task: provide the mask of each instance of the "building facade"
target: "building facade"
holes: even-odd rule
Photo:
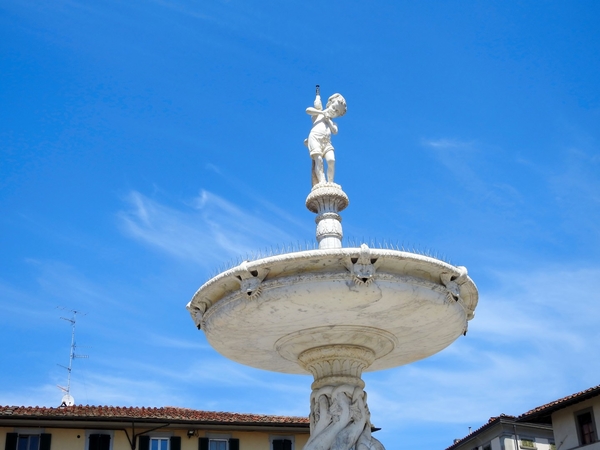
[[[501,415],[497,417],[493,417],[484,425],[463,438],[455,440],[454,444],[445,450],[554,450],[554,439],[551,425],[534,423],[518,422],[516,417],[505,415]]]
[[[97,406],[70,406],[54,408],[38,407],[5,407],[0,407],[0,443],[4,442],[4,450],[291,450],[302,449],[309,436],[309,418],[213,412],[171,407],[155,408]]]
[[[576,448],[581,448],[587,450],[600,450],[600,443],[598,439],[598,431],[600,427],[600,386],[591,388],[554,401],[536,408],[520,416],[518,420],[552,425],[556,444],[556,450],[570,450]]]

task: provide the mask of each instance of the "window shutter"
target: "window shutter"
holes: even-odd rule
[[[205,437],[200,437],[198,443],[198,449],[201,450],[209,450],[209,439]]]
[[[89,434],[89,443],[88,450],[110,450],[110,441],[111,437],[107,434]]]
[[[17,450],[18,433],[7,433],[6,436],[5,446],[5,450]]]
[[[101,434],[99,438],[99,450],[110,450],[110,444],[111,436],[107,434]]]
[[[91,450],[101,450],[99,441],[100,439],[100,434],[90,434],[89,437],[89,442],[88,449]]]
[[[139,450],[149,450],[150,448],[150,437],[145,435],[140,435],[139,438]]]
[[[272,442],[273,447],[272,450],[292,450],[292,441],[288,439],[274,439]]]
[[[51,448],[51,434],[43,433],[40,436],[40,450],[50,450]]]
[[[239,439],[230,438],[229,441],[229,450],[239,450]]]
[[[176,436],[172,436],[171,438],[170,436],[170,450],[181,450],[181,437]]]

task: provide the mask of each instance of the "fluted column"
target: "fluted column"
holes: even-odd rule
[[[341,248],[343,235],[341,222],[342,218],[338,213],[347,207],[349,203],[349,199],[338,184],[332,183],[319,183],[313,187],[311,192],[306,199],[306,207],[312,212],[317,214],[315,221],[317,225],[316,230],[316,236],[320,249],[324,249]]]

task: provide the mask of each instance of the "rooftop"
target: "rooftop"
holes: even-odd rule
[[[506,415],[502,413],[500,416],[492,417],[488,421],[488,422],[461,439],[457,439],[452,445],[446,448],[446,450],[450,450],[458,446],[464,442],[469,440],[497,423],[501,421],[508,422],[513,422],[517,419],[513,416]]]
[[[600,395],[600,385],[588,389],[553,401],[533,409],[521,415],[516,419],[520,422],[528,422],[551,423],[551,414],[556,411]]]
[[[113,424],[119,422],[126,424],[137,423],[165,423],[169,425],[200,425],[207,424],[212,426],[227,425],[274,427],[289,427],[308,428],[310,420],[306,417],[299,417],[253,414],[205,411],[171,406],[157,408],[143,407],[128,407],[77,405],[73,406],[50,407],[0,406],[0,421],[4,422],[43,421],[50,421],[54,423],[63,421],[76,422],[109,422]]]

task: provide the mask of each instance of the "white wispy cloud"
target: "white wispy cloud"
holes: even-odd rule
[[[98,280],[93,280],[83,274],[73,266],[59,261],[45,260],[34,260],[30,259],[29,262],[36,267],[38,274],[36,281],[46,297],[51,296],[57,299],[61,299],[62,303],[71,304],[118,304],[106,290]]]
[[[2,316],[8,318],[15,325],[22,323],[48,326],[61,316],[70,316],[69,310],[75,309],[86,313],[101,309],[108,311],[117,310],[128,312],[134,312],[135,306],[117,300],[118,295],[123,295],[125,291],[132,291],[122,287],[108,286],[100,280],[91,279],[71,265],[51,260],[27,259],[27,268],[31,269],[32,279],[29,283],[18,285],[9,283],[0,279],[0,309]],[[100,325],[96,319],[94,325]]]
[[[275,242],[287,243],[294,241],[293,236],[282,229],[282,223],[273,224],[272,216],[246,210],[204,189],[197,198],[187,204],[182,204],[180,210],[167,206],[149,198],[138,192],[132,192],[125,198],[130,208],[118,214],[122,228],[130,236],[177,258],[214,268],[215,263],[245,254],[251,254]]]
[[[493,168],[488,166],[482,156],[486,152],[498,152],[487,145],[473,141],[462,140],[451,138],[439,138],[437,139],[421,139],[421,145],[431,150],[439,163],[443,165],[459,184],[467,190],[472,197],[471,202],[474,198],[478,204],[491,204],[503,208],[510,208],[523,202],[523,197],[519,190],[505,179],[495,175]]]
[[[267,16],[262,8],[243,4],[234,4],[226,0],[218,2],[207,2],[193,3],[174,0],[154,0],[154,3],[163,8],[194,19],[217,26],[226,31],[229,36],[236,36],[244,39],[243,44],[244,48],[257,52],[254,47],[248,48],[246,41],[255,42],[257,41],[264,45],[294,51],[303,50],[302,46],[295,44],[280,33],[270,32],[270,27],[261,26],[265,21]],[[303,28],[305,33],[318,31],[313,23],[304,23]],[[215,45],[215,35],[207,45]],[[223,38],[218,45],[224,45]]]
[[[40,386],[27,386],[18,390],[12,389],[6,389],[0,390],[0,405],[21,406],[57,406],[61,403],[59,402],[61,396],[56,385],[46,383]]]
[[[118,374],[110,374],[99,372],[92,372],[82,381],[74,382],[72,391],[80,393],[75,400],[77,404],[87,403],[98,405],[129,406],[149,406],[156,407],[172,405],[183,402],[185,397],[176,388],[168,384],[167,380],[152,379],[143,375],[134,376]]]
[[[446,150],[454,150],[471,151],[474,147],[475,142],[471,141],[462,141],[457,139],[449,138],[439,138],[437,139],[422,139],[421,141],[422,145],[431,147],[435,149]]]
[[[220,14],[214,14],[214,12],[208,12],[206,8],[207,4],[202,5],[202,9],[199,4],[195,7],[191,4],[183,3],[176,1],[154,0],[154,3],[163,7],[194,18],[204,21],[222,24],[223,26],[224,22],[217,19]]]
[[[20,289],[0,279],[0,318],[10,318],[11,321],[19,321],[24,319],[31,320],[32,317],[36,317],[39,319],[45,318],[46,314],[39,309],[38,305],[39,301],[38,296],[32,292]]]
[[[252,202],[259,205],[267,211],[271,217],[275,217],[298,228],[308,233],[313,232],[313,228],[312,223],[308,223],[291,214],[286,210],[273,203],[257,192],[255,187],[247,184],[243,181],[227,172],[224,172],[218,167],[213,164],[207,164],[206,169],[218,174],[225,182],[236,190],[236,192],[243,193]]]
[[[148,343],[155,345],[159,347],[164,347],[172,349],[197,350],[206,350],[211,349],[209,345],[202,343],[198,341],[192,341],[171,336],[160,335],[155,333],[147,333]]]
[[[556,202],[555,216],[560,218],[565,228],[570,234],[585,231],[586,240],[592,239],[596,243],[598,242],[599,230],[598,223],[600,219],[600,164],[599,151],[587,152],[574,148],[570,148],[565,152],[564,159],[560,165],[545,170],[549,188]]]
[[[598,384],[600,369],[600,331],[597,325],[600,321],[600,296],[595,285],[600,276],[600,268],[542,267],[532,272],[499,272],[495,274],[497,287],[493,291],[481,293],[480,302],[466,338],[461,338],[445,351],[427,360],[381,373],[367,374],[367,386],[374,420],[378,426],[393,427],[395,423],[416,423],[423,421],[478,426],[486,422],[489,417],[503,413],[519,415],[534,407],[562,396]]]
[[[312,380],[310,376],[301,377],[272,373],[243,366],[215,355],[212,349],[189,352],[189,349],[174,348],[170,350],[178,355],[174,360],[166,361],[158,350],[151,359],[114,359],[88,361],[94,366],[77,365],[71,388],[77,404],[125,406],[179,406],[201,409],[288,415],[307,415],[309,387]],[[62,374],[57,371],[54,384],[45,384],[31,387],[17,394],[0,388],[0,404],[16,404],[57,406],[61,395],[55,384],[65,383]]]

